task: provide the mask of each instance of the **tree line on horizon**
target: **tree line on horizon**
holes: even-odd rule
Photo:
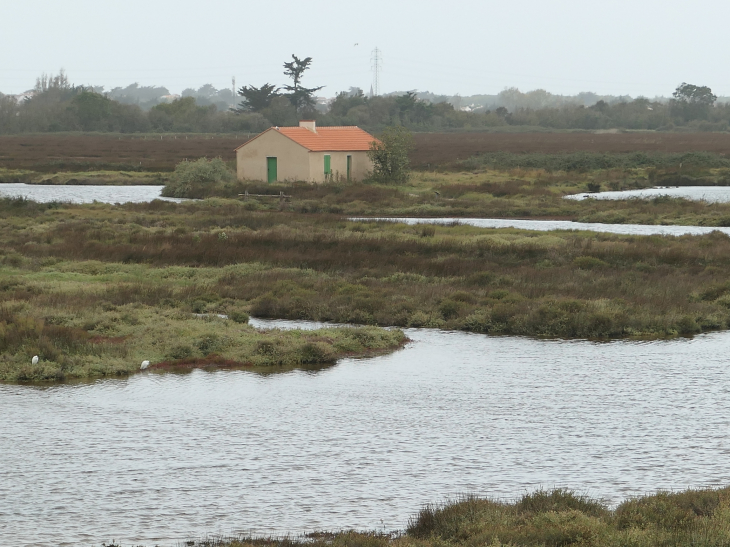
[[[158,93],[168,89],[140,87],[136,84],[104,93],[102,88],[72,85],[62,70],[57,76],[44,76],[38,79],[32,97],[19,103],[13,96],[0,95],[0,134],[39,132],[88,131],[134,133],[141,132],[195,132],[212,133],[259,132],[271,126],[296,125],[301,118],[313,118],[320,126],[356,125],[377,133],[387,126],[403,126],[413,131],[481,130],[515,127],[529,128],[598,130],[603,129],[668,130],[679,128],[702,131],[727,131],[730,127],[730,103],[719,101],[709,87],[684,83],[675,90],[671,99],[617,98],[594,96],[598,102],[587,105],[591,98],[586,95],[572,99],[550,94],[541,90],[524,94],[513,88],[506,90],[489,106],[462,108],[439,97],[415,92],[367,97],[359,87],[340,92],[326,105],[318,104],[313,94],[323,87],[303,87],[302,78],[312,59],[293,56],[293,61],[284,64],[286,75],[292,79],[292,84],[279,87],[268,83],[259,86],[248,85],[236,90],[240,100],[237,105],[232,90],[217,90],[211,85],[185,90],[182,97],[166,102],[160,102]]]

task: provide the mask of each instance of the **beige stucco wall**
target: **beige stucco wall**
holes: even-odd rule
[[[352,155],[351,174],[351,180],[355,181],[359,181],[365,178],[373,169],[373,165],[366,152],[362,151],[341,152],[309,152],[310,178],[312,182],[325,182],[324,167],[324,155],[331,155],[330,165],[333,177],[337,180],[342,180],[346,179],[347,173],[347,156]]]
[[[352,162],[351,176],[353,180],[360,181],[362,180],[371,174],[374,166],[366,151],[360,151],[358,152],[352,152],[353,159]]]
[[[237,176],[239,180],[250,180],[267,181],[267,157],[277,157],[277,180],[282,181],[309,180],[309,167],[308,150],[274,130],[264,133],[237,150]]]

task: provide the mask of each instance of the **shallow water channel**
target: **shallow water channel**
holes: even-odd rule
[[[669,341],[635,342],[548,341],[409,328],[412,343],[394,354],[363,359],[346,359],[327,369],[263,375],[247,371],[194,371],[184,374],[141,373],[130,378],[51,386],[0,385],[0,545],[91,545],[114,539],[125,544],[172,545],[188,537],[245,532],[282,534],[324,529],[402,529],[419,506],[465,492],[511,499],[537,487],[569,487],[616,503],[630,495],[665,489],[722,485],[730,482],[730,332]],[[257,326],[314,326],[310,323],[257,321]]]
[[[107,203],[147,202],[157,199],[180,202],[185,200],[174,198],[164,198],[159,195],[164,187],[149,185],[125,186],[67,185],[41,185],[17,183],[10,184],[0,184],[0,197],[21,197],[43,203],[55,201],[78,203],[91,203],[95,201]]]
[[[623,224],[584,223],[570,221],[506,219],[458,218],[361,218],[357,217],[350,220],[384,220],[412,224],[423,223],[442,224],[459,223],[486,228],[505,228],[510,227],[529,230],[545,231],[558,230],[584,230],[598,232],[637,235],[666,235],[705,234],[717,230],[730,234],[730,227],[726,228],[695,226],[670,226]],[[91,203],[95,201],[105,203],[149,202],[155,199],[178,202],[187,201],[183,199],[159,197],[163,186],[84,186],[62,185],[31,185],[19,184],[0,184],[0,197],[23,197],[40,202],[56,201],[78,203]]]
[[[621,200],[634,199],[651,199],[662,196],[666,196],[674,198],[682,198],[697,201],[704,201],[710,203],[723,203],[730,202],[730,187],[726,186],[686,186],[684,187],[658,187],[634,190],[614,191],[609,191],[597,193],[584,193],[565,196],[568,199],[582,200],[587,199]]]
[[[544,231],[561,230],[574,230],[631,235],[667,235],[678,236],[691,234],[698,235],[719,231],[730,235],[730,227],[716,227],[694,226],[619,224],[587,223],[569,221],[551,220],[495,219],[471,218],[423,218],[401,217],[350,217],[350,221],[383,221],[403,223],[411,225],[422,224],[432,224],[441,225],[460,224],[484,228],[514,228],[526,230]]]

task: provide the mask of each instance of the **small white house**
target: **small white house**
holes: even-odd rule
[[[377,141],[373,136],[356,126],[317,128],[314,120],[302,120],[298,127],[272,127],[236,148],[237,168],[238,180],[292,181],[324,182],[328,180],[362,180],[373,170],[373,164],[367,154],[372,142]]]

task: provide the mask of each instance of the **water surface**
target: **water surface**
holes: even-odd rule
[[[698,186],[696,187],[659,187],[643,189],[620,191],[611,191],[596,193],[585,193],[565,196],[566,199],[582,200],[587,199],[621,200],[632,199],[650,199],[662,196],[667,196],[675,198],[681,198],[698,201],[704,201],[710,203],[725,203],[730,202],[730,187],[726,186]]]
[[[384,221],[404,223],[409,225],[422,224],[461,224],[484,228],[514,228],[539,231],[568,230],[586,231],[632,235],[671,235],[675,236],[708,234],[714,231],[719,231],[730,235],[730,227],[681,226],[665,225],[613,224],[575,222],[571,221],[551,220],[495,219],[469,218],[421,218],[399,217],[351,217],[350,221]]]
[[[33,201],[45,203],[55,201],[78,203],[91,203],[95,201],[105,203],[147,202],[157,199],[180,202],[185,200],[174,198],[164,198],[160,196],[163,186],[142,185],[132,186],[57,185],[41,185],[17,183],[11,184],[0,184],[0,197],[24,197]]]
[[[409,328],[412,344],[392,355],[345,361],[324,370],[263,376],[247,371],[194,371],[188,374],[142,373],[127,379],[45,387],[0,384],[0,545],[87,545],[113,539],[129,544],[174,545],[183,538],[211,533],[296,533],[318,529],[400,529],[421,505],[465,492],[511,498],[538,487],[568,486],[615,503],[633,494],[706,485],[717,486],[730,482],[730,373],[727,360],[730,332],[669,341],[592,343],[585,341],[548,341]],[[288,325],[292,322],[258,322],[262,325]]]

